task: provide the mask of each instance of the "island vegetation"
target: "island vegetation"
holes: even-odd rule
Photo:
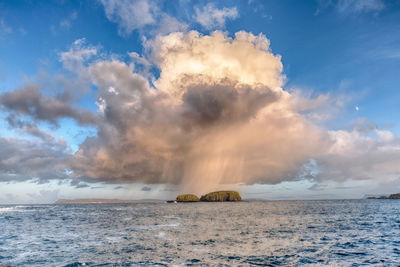
[[[177,202],[196,202],[200,201],[207,202],[214,202],[235,201],[241,201],[242,199],[239,193],[235,191],[215,191],[217,192],[212,192],[204,195],[199,199],[196,195],[192,194],[185,194],[177,196],[176,201]]]
[[[195,195],[193,194],[184,194],[182,195],[178,195],[176,199],[177,202],[197,202],[201,200]]]
[[[217,192],[212,192],[205,195],[201,196],[200,200],[202,201],[211,202],[232,201],[240,201],[242,200],[240,195],[238,192],[234,191],[215,191]]]

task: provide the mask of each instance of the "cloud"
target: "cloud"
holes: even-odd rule
[[[372,129],[368,132],[355,129],[351,131],[337,130],[339,131],[329,131],[329,136],[334,142],[327,152],[322,154],[316,159],[320,173],[316,176],[316,180],[332,180],[336,181],[357,180],[368,180],[372,179],[378,181],[382,181],[393,178],[393,176],[399,177],[400,171],[400,139],[395,136],[392,132],[376,129]]]
[[[186,32],[189,27],[189,25],[185,23],[179,21],[175,18],[165,13],[161,15],[161,19],[159,23],[159,25],[153,33],[155,35],[164,35],[175,32]]]
[[[123,189],[128,189],[126,187],[122,186],[117,186],[112,189],[116,190]]]
[[[316,183],[314,184],[308,188],[308,190],[315,191],[324,191],[327,187],[327,185]]]
[[[48,133],[47,131],[40,129],[36,123],[19,119],[15,114],[10,114],[6,119],[10,127],[14,129],[17,129],[22,133],[37,137],[37,138],[41,139],[44,143],[51,145],[58,145],[66,148],[66,143],[64,139],[60,138],[59,140],[55,140],[55,139],[54,135]]]
[[[51,179],[65,179],[69,177],[65,171],[68,167],[65,163],[66,158],[71,155],[65,151],[65,148],[55,145],[46,144],[39,142],[13,138],[0,138],[0,182],[19,181],[24,181],[36,179],[42,183]]]
[[[148,185],[155,184],[179,185],[181,191],[203,193],[225,185],[265,183],[272,184],[302,179],[316,182],[309,190],[324,190],[323,182],[373,179],[384,182],[400,175],[400,140],[394,133],[380,129],[376,124],[360,119],[353,126],[352,130],[326,130],[317,125],[328,106],[327,116],[344,105],[345,101],[328,94],[311,97],[296,91],[283,89],[285,80],[280,56],[272,53],[269,40],[263,35],[255,35],[242,31],[231,37],[219,31],[206,35],[193,31],[188,32],[176,32],[145,41],[143,56],[133,52],[129,54],[134,63],[126,63],[116,59],[99,58],[89,62],[97,53],[95,49],[83,44],[81,40],[76,41],[69,51],[60,54],[64,67],[79,78],[85,72],[85,79],[97,88],[96,95],[99,111],[97,115],[85,109],[74,106],[74,98],[68,90],[54,95],[46,95],[34,83],[0,95],[0,106],[6,111],[8,124],[19,132],[37,137],[31,140],[0,138],[0,181],[24,181],[34,179],[40,182],[56,179],[74,178],[70,185],[82,188],[93,182],[125,183],[138,182]],[[62,118],[72,118],[81,125],[97,125],[97,136],[88,137],[79,147],[73,156],[63,140],[55,140],[52,134],[38,127],[42,121],[57,125]],[[156,79],[145,70],[157,67],[159,74]]]
[[[230,38],[219,32],[204,36],[196,32],[172,34],[158,38],[146,44],[152,60],[160,70],[160,76],[154,83],[154,89],[144,77],[134,71],[134,67],[116,60],[97,62],[90,66],[90,73],[94,83],[99,89],[97,98],[101,100],[104,121],[98,129],[98,137],[90,137],[81,145],[79,150],[70,160],[76,176],[83,175],[105,181],[119,181],[142,182],[149,184],[181,184],[184,188],[202,193],[224,183],[278,183],[284,180],[298,179],[296,173],[303,164],[321,148],[325,146],[324,133],[295,110],[293,96],[281,88],[284,79],[280,57],[270,52],[269,41],[265,36],[241,32]]]
[[[25,115],[30,116],[33,120],[45,121],[58,126],[58,120],[64,118],[71,118],[76,120],[79,125],[95,125],[99,122],[97,116],[88,110],[72,106],[65,102],[64,99],[60,99],[42,94],[35,85],[29,85],[0,95],[0,105],[8,111],[15,115]]]
[[[4,20],[3,18],[1,19],[0,20],[0,37],[2,37],[9,34],[13,33],[13,31],[12,27],[8,26]]]
[[[74,42],[69,50],[60,54],[60,60],[62,63],[64,68],[74,73],[80,74],[84,73],[86,69],[84,64],[92,57],[98,53],[96,47],[86,45],[86,39],[82,38],[76,40]]]
[[[282,91],[281,87],[286,77],[282,73],[283,67],[280,55],[275,55],[270,52],[270,41],[262,34],[256,36],[243,31],[236,33],[234,40],[230,39],[221,32],[217,31],[208,36],[203,36],[194,30],[188,33],[174,33],[167,36],[159,37],[152,42],[147,44],[153,50],[152,58],[159,67],[161,71],[160,78],[155,82],[158,89],[169,94],[181,94],[185,91],[173,84],[178,80],[183,83],[183,85],[191,83],[190,76],[204,76],[210,78],[210,80],[221,80],[227,77],[242,84],[262,84],[274,91]]]
[[[147,186],[145,186],[141,188],[141,191],[148,191],[146,192],[151,191],[151,187]]]
[[[296,111],[300,113],[313,122],[319,124],[334,119],[343,109],[350,101],[351,97],[349,95],[339,94],[333,94],[331,93],[314,95],[308,91],[299,89],[290,89],[291,93],[293,97]]]
[[[86,188],[90,186],[86,183],[78,179],[72,179],[70,183],[70,185],[76,188]]]
[[[336,6],[340,13],[341,12],[378,12],[384,9],[385,5],[383,1],[381,0],[339,0]]]
[[[107,18],[110,21],[118,24],[118,31],[121,36],[129,36],[133,31],[137,30],[144,36],[149,36],[164,35],[173,32],[184,32],[188,29],[189,25],[183,22],[179,21],[174,17],[160,10],[159,7],[162,1],[156,0],[131,0],[127,1],[119,0],[106,1],[100,0],[104,7]]]
[[[61,27],[65,29],[69,30],[71,27],[72,22],[76,20],[78,16],[78,12],[76,11],[73,12],[66,18],[62,20],[61,19],[60,26]]]
[[[110,21],[118,24],[118,31],[121,36],[129,36],[133,31],[138,30],[144,36],[150,36],[165,35],[174,32],[186,32],[192,22],[187,23],[177,20],[174,16],[162,11],[159,7],[162,1],[156,0],[112,0],[110,1],[100,0],[104,8],[107,19]],[[224,28],[226,20],[231,19],[236,19],[239,15],[236,7],[217,9],[212,2],[202,7],[194,7],[195,14],[192,18],[206,29]]]
[[[57,200],[59,199],[59,189],[54,189],[56,190],[41,190],[40,189],[39,194],[35,193],[30,193],[26,194],[33,200],[33,203],[53,203]]]
[[[59,127],[60,119],[69,118],[75,120],[79,126],[95,126],[101,122],[101,118],[89,110],[74,105],[74,101],[78,100],[77,95],[85,91],[83,86],[81,75],[86,71],[85,62],[89,57],[97,53],[93,49],[83,46],[84,40],[77,40],[69,51],[62,53],[64,67],[73,71],[74,77],[71,82],[62,75],[48,76],[44,73],[39,73],[37,81],[26,81],[25,85],[14,90],[0,94],[0,107],[11,130],[20,134],[27,139],[19,138],[6,138],[0,137],[0,181],[23,181],[32,180],[41,183],[54,179],[68,179],[71,171],[67,161],[71,154],[71,150],[63,137],[58,138],[51,132],[40,127],[41,122],[49,123],[53,126]],[[50,91],[55,92],[51,95],[44,93]]]
[[[158,14],[160,12],[156,1],[148,0],[130,0],[126,1],[122,0],[100,0],[104,7],[107,19],[118,24],[119,28],[119,33],[122,35],[129,35],[132,31],[144,28],[146,26],[151,25],[156,23]]]
[[[368,13],[378,13],[383,10],[386,6],[383,0],[318,0],[318,8],[315,13],[317,16],[322,10],[332,6],[339,12],[343,14],[347,14]]]
[[[201,25],[205,28],[208,29],[223,28],[227,19],[235,19],[239,17],[239,14],[236,7],[227,8],[225,7],[221,9],[217,9],[213,3],[209,3],[201,8],[197,7],[194,8],[195,14],[194,19]]]

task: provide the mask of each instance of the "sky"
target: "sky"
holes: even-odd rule
[[[400,192],[400,93],[400,1],[374,0],[245,1],[133,0],[48,1],[0,0],[0,204],[19,203],[51,203],[60,198],[172,199],[179,193],[195,193],[199,195],[215,190],[226,189],[238,190],[246,199],[329,199],[352,198]]]

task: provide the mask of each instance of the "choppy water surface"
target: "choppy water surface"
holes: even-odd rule
[[[150,203],[136,204],[27,205],[19,206],[14,205],[0,206],[0,264],[18,266],[173,266],[218,266],[287,265],[291,266],[308,265],[356,266],[360,265],[397,266],[400,261],[400,200],[344,200],[342,201],[255,201],[236,203],[199,203],[177,204]]]

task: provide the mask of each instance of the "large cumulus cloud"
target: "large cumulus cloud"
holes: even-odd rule
[[[294,179],[299,168],[325,144],[324,133],[295,111],[292,96],[281,88],[284,79],[280,57],[273,54],[269,48],[269,41],[262,35],[257,36],[244,32],[237,33],[233,39],[219,32],[204,37],[195,31],[187,34],[175,33],[158,38],[147,44],[148,51],[160,70],[160,77],[151,86],[145,78],[134,72],[134,67],[118,61],[98,62],[90,67],[91,78],[98,87],[98,101],[104,120],[99,128],[98,137],[87,139],[70,161],[76,173],[105,180],[134,181],[149,183],[174,183],[199,192],[209,190],[222,183],[277,183],[283,180]]]
[[[143,67],[113,59],[107,60],[99,59],[86,63],[86,59],[97,54],[93,49],[86,49],[80,41],[66,54],[62,54],[65,69],[78,69],[77,78],[84,80],[83,85],[93,84],[97,89],[98,114],[73,104],[73,99],[66,94],[44,94],[34,83],[0,95],[0,105],[8,114],[6,118],[9,125],[20,132],[36,137],[36,141],[20,139],[0,138],[0,181],[20,181],[36,178],[40,180],[74,178],[77,185],[80,181],[129,182],[138,182],[150,184],[178,184],[182,186],[182,190],[203,193],[224,184],[276,183],[300,179],[309,179],[321,184],[328,179],[340,182],[357,179],[373,179],[381,181],[391,181],[400,175],[400,141],[392,132],[379,129],[375,124],[359,124],[352,130],[328,130],[318,126],[318,122],[333,116],[326,106],[337,102],[329,95],[321,95],[311,99],[298,92],[292,93],[283,89],[285,78],[280,56],[271,53],[269,41],[265,36],[239,32],[232,37],[217,31],[208,36],[194,31],[186,33],[177,32],[144,41],[144,55],[131,53],[132,59]],[[57,140],[45,130],[39,128],[40,122],[47,122],[58,128],[61,118],[72,118],[81,126],[91,125],[96,127],[98,135],[87,138],[73,154],[62,139]],[[159,69],[159,75],[152,79],[149,71],[153,67]]]

